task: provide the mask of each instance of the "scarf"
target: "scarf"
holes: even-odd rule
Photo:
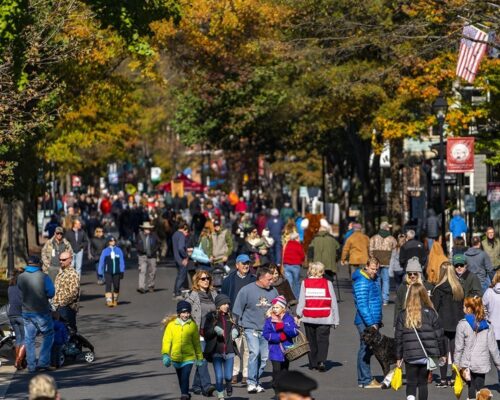
[[[493,248],[495,245],[495,237],[492,239],[487,238],[487,242],[489,246]]]
[[[378,233],[381,237],[385,239],[386,238],[391,235],[390,231],[380,229]]]
[[[489,326],[486,320],[481,320],[478,325],[474,314],[467,314],[466,313],[465,318],[473,330],[473,331],[478,332],[485,330],[489,328]]]

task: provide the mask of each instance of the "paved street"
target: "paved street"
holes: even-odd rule
[[[163,266],[159,270],[156,293],[141,295],[136,292],[137,269],[129,264],[125,277],[119,307],[109,310],[104,304],[104,288],[95,284],[94,276],[89,270],[84,274],[82,286],[83,293],[79,318],[80,330],[96,347],[96,361],[92,364],[81,362],[69,364],[52,374],[57,379],[63,399],[176,399],[179,392],[175,373],[172,368],[167,369],[161,365],[160,347],[163,329],[160,324],[162,317],[175,309],[171,290],[175,273],[174,267]],[[327,373],[313,373],[321,388],[315,393],[316,399],[405,399],[404,386],[399,392],[358,389],[356,382],[356,357],[358,345],[358,336],[352,323],[354,314],[352,298],[346,273],[341,281],[343,302],[340,303],[341,327],[332,332]],[[14,374],[5,399],[25,399],[30,375],[24,372]],[[244,388],[236,387],[233,399],[269,399],[273,396],[270,387],[270,373],[263,378],[265,388],[270,388],[263,394],[249,396]],[[454,399],[451,389],[437,389],[431,386],[430,399]],[[385,332],[391,332],[393,305],[384,308]],[[304,359],[292,363],[292,368],[298,368],[308,373]],[[12,369],[7,366],[2,366],[0,371],[4,378]],[[375,375],[381,376],[379,364],[373,361]],[[489,374],[487,384],[495,383],[495,374]],[[200,395],[192,399],[202,399]]]

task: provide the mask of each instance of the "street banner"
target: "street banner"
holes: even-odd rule
[[[446,164],[447,173],[457,173],[474,172],[474,137],[457,137],[451,138],[451,137],[447,139],[447,166]]]
[[[80,187],[82,186],[81,177],[76,175],[72,175],[71,177],[72,185],[73,188]]]
[[[487,50],[488,34],[471,25],[464,26],[464,28],[462,33],[463,37],[461,40],[460,45],[459,56],[456,71],[456,75],[470,83],[474,82],[479,65]]]

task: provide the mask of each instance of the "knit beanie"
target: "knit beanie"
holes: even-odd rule
[[[271,303],[273,304],[271,305],[275,305],[277,304],[281,306],[286,309],[287,305],[287,302],[284,296],[280,295],[273,299]]]
[[[407,265],[406,272],[415,272],[422,273],[422,268],[420,263],[418,257],[412,257],[409,261],[408,259]]]
[[[184,300],[182,300],[178,302],[177,305],[176,310],[177,308],[177,314],[179,314],[186,311],[189,312],[193,311],[192,310],[191,304],[188,302]]]
[[[231,303],[230,299],[227,295],[223,294],[218,294],[215,299],[215,304],[217,308],[225,304],[229,304]]]

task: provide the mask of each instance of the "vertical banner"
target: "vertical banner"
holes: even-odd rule
[[[450,136],[447,140],[446,160],[447,162],[447,173],[455,173],[474,172],[474,137],[457,137],[451,138]]]

